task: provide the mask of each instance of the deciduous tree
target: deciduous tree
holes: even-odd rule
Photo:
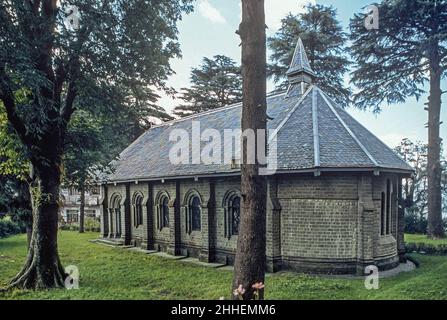
[[[39,0],[5,0],[0,3],[0,99],[4,104],[8,118],[25,148],[31,164],[31,181],[33,216],[33,232],[29,252],[24,267],[12,281],[10,287],[34,289],[64,287],[65,273],[58,255],[57,234],[61,169],[68,124],[77,105],[90,104],[87,100],[99,97],[93,91],[100,87],[106,93],[109,86],[123,88],[120,92],[128,92],[129,100],[147,102],[154,98],[154,87],[165,88],[164,80],[172,71],[169,66],[169,59],[180,54],[176,25],[182,14],[191,10],[191,0],[169,0],[147,2],[142,0],[114,1],[75,0],[71,1]],[[25,99],[18,100],[15,93],[19,90],[25,90]]]

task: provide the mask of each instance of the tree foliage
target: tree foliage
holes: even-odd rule
[[[174,114],[181,117],[229,105],[241,101],[242,97],[242,87],[241,68],[232,59],[223,55],[215,55],[212,59],[204,57],[202,64],[198,67],[191,70],[191,78],[192,86],[189,88],[182,88],[182,92],[180,99],[184,101],[184,104],[177,106],[174,110]]]
[[[272,62],[269,66],[269,74],[277,84],[277,90],[283,90],[287,88],[287,81],[286,74],[294,53],[294,44],[296,44],[299,37],[302,39],[309,59],[310,66],[316,74],[316,83],[333,99],[341,106],[347,106],[350,101],[351,90],[344,83],[344,77],[350,65],[350,61],[347,56],[347,35],[344,33],[341,25],[337,18],[337,10],[331,6],[315,5],[308,5],[306,12],[295,15],[291,13],[286,16],[282,21],[281,27],[276,34],[268,39],[268,45],[270,50],[272,50],[271,60]]]
[[[168,60],[181,54],[177,38],[177,24],[183,13],[192,11],[191,0],[167,0],[153,1],[137,0],[123,1],[71,0],[67,1],[41,0],[5,0],[0,3],[0,99],[4,104],[8,119],[18,135],[30,162],[30,182],[33,199],[33,234],[27,260],[24,267],[12,281],[10,287],[34,289],[60,287],[64,285],[65,272],[60,261],[57,250],[57,232],[62,161],[66,143],[68,124],[76,110],[84,106],[92,108],[97,105],[93,101],[102,101],[101,106],[106,108],[105,101],[113,101],[111,112],[118,105],[126,104],[134,114],[151,107],[156,99],[155,89],[166,89],[165,81],[172,72]],[[138,117],[131,117],[135,132],[141,124]],[[17,98],[18,92],[23,92],[23,97]]]
[[[440,133],[441,95],[441,79],[446,76],[447,56],[447,0],[384,0],[377,6],[379,14],[379,28],[370,30],[365,27],[366,14],[356,14],[350,23],[352,47],[352,53],[356,61],[355,69],[352,75],[352,82],[360,89],[354,96],[354,104],[361,108],[371,108],[376,112],[380,112],[382,103],[404,103],[408,97],[420,98],[425,91],[424,86],[428,80],[430,86],[428,106],[428,149],[427,167],[428,185],[428,203],[429,211],[428,216],[429,236],[433,238],[440,238],[446,236],[442,224],[441,167],[440,157],[441,143]]]
[[[8,214],[14,222],[25,227],[29,234],[31,229],[32,219],[30,195],[28,186],[29,168],[29,163],[23,147],[14,130],[8,122],[5,110],[3,105],[0,101],[0,211]]]
[[[23,147],[14,130],[8,122],[6,113],[3,105],[0,101],[0,176],[6,176],[15,177],[16,179],[24,181],[27,177],[29,172],[29,164]]]
[[[445,72],[447,64],[447,4],[446,0],[426,1],[403,0],[393,1],[385,0],[378,7],[380,16],[378,29],[369,30],[365,28],[366,13],[356,13],[350,24],[352,45],[351,50],[356,62],[354,71],[352,75],[352,82],[361,90],[354,95],[354,103],[362,109],[372,107],[375,112],[379,112],[384,102],[390,104],[405,102],[408,97],[420,98],[424,91],[423,85],[429,80],[428,75],[430,64],[428,57],[428,49],[430,42],[437,39],[441,56],[441,68]]]
[[[427,233],[428,196],[427,156],[428,152],[428,144],[419,141],[414,142],[407,138],[401,141],[400,145],[395,148],[396,153],[404,159],[414,170],[414,174],[412,178],[405,179],[403,183],[403,197],[405,200],[406,208],[405,212],[406,216],[406,232],[413,233]],[[447,159],[443,158],[441,161],[442,173],[444,178],[442,184],[443,210],[445,216],[447,217],[447,178]]]

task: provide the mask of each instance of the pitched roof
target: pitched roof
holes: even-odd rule
[[[284,93],[268,97],[267,102],[267,113],[269,117],[268,128],[273,130],[269,133],[270,148],[276,137],[277,147],[277,172],[304,171],[345,171],[365,170],[378,171],[382,170],[411,173],[412,168],[375,136],[359,123],[343,109],[337,106],[316,86],[310,86],[302,96],[287,97]],[[230,146],[228,141],[223,138],[225,129],[240,129],[242,104],[230,106],[165,123],[149,130],[121,153],[120,158],[115,164],[116,171],[107,178],[110,182],[161,179],[176,177],[238,174],[241,170],[232,168],[231,164],[218,164],[206,165],[202,164],[174,165],[169,161],[169,153],[175,142],[169,141],[170,133],[177,129],[185,129],[191,138],[193,122],[200,123],[200,131],[207,129],[216,129],[222,136],[221,151]],[[202,141],[202,147],[208,143]]]

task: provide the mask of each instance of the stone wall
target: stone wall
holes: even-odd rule
[[[376,223],[375,252],[374,256],[380,266],[381,260],[386,261],[392,261],[391,265],[396,263],[397,249],[398,225],[398,176],[395,174],[387,174],[385,173],[379,176],[374,177],[373,186],[374,184],[373,195],[376,213],[375,225]],[[390,180],[392,190],[391,207],[390,234],[381,235],[381,194],[386,191],[387,180]]]
[[[278,179],[278,199],[281,205],[281,250],[284,267],[303,269],[306,264],[314,266],[317,262],[332,264],[337,261],[344,261],[348,262],[356,260],[357,249],[358,181],[357,177],[322,176],[318,177],[309,176]]]
[[[312,175],[285,175],[270,177],[269,182],[267,204],[267,267],[269,271],[276,271],[282,268],[318,272],[345,273],[361,272],[366,265],[375,264],[383,268],[394,266],[397,258],[398,214],[397,201],[398,175],[384,174],[377,176],[370,174],[327,174],[316,177]],[[121,219],[125,232],[120,236],[123,241],[148,249],[153,249],[177,255],[185,255],[199,258],[203,261],[212,261],[233,264],[237,244],[237,236],[229,234],[226,220],[227,200],[229,194],[240,194],[240,177],[228,177],[226,178],[172,180],[108,185],[102,207],[106,212],[114,196],[119,195],[123,198]],[[381,201],[381,194],[388,178],[391,182],[394,191],[389,235],[380,235]],[[188,205],[192,196],[199,196],[201,203],[201,230],[189,232],[187,225]],[[159,201],[162,194],[169,197],[169,227],[159,229]],[[132,200],[137,193],[144,195],[143,217],[143,225],[135,227]],[[109,214],[103,220],[103,236],[111,236],[108,227]]]

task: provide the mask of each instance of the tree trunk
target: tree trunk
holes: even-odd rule
[[[26,224],[27,241],[27,246],[28,250],[30,249],[32,234],[32,224]]]
[[[433,41],[430,45],[429,49],[430,73],[430,86],[429,109],[428,134],[428,187],[428,236],[431,238],[443,238],[445,235],[442,220],[441,174],[440,155],[441,152],[440,147],[441,143],[440,134],[441,89],[441,74],[439,50],[439,45],[437,41]]]
[[[30,189],[28,182],[21,182],[19,190],[20,194],[20,198],[22,201],[19,208],[25,212],[29,212],[29,215],[24,216],[22,219],[25,225],[27,236],[27,244],[28,250],[30,247],[32,232],[33,219],[32,214],[32,205]]]
[[[80,200],[79,227],[79,233],[84,233],[85,207],[85,184],[83,183],[81,184],[80,193]]]
[[[30,245],[27,258],[24,267],[14,279],[10,282],[10,288],[29,289],[43,289],[64,287],[64,282],[66,275],[59,258],[57,244],[58,215],[59,207],[60,166],[54,162],[42,168],[37,168],[33,166],[31,190],[33,213],[33,227]]]
[[[233,290],[242,285],[245,290],[244,299],[251,300],[254,296],[253,283],[264,282],[265,272],[266,252],[266,199],[267,189],[265,176],[258,175],[260,166],[257,151],[255,164],[246,163],[247,149],[253,149],[253,146],[247,146],[247,140],[242,140],[241,190],[243,203],[239,231],[237,250],[234,268]],[[257,133],[259,129],[266,129],[266,45],[264,0],[242,0],[242,20],[239,31],[242,41],[243,104],[242,119],[242,130],[252,129]],[[263,299],[263,290],[261,290],[259,299]],[[258,142],[263,141],[256,141],[255,150],[259,148]]]

